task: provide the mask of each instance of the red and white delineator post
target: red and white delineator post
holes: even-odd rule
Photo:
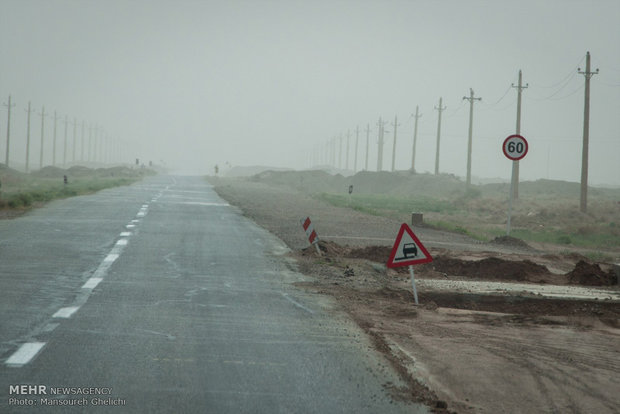
[[[305,231],[307,236],[310,243],[310,244],[314,245],[320,257],[321,253],[318,244],[319,239],[317,234],[315,230],[309,217],[305,217],[307,218],[300,220],[301,224]]]

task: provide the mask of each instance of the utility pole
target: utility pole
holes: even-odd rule
[[[472,143],[472,137],[473,115],[473,105],[475,100],[479,101],[483,98],[474,98],[474,92],[472,88],[470,88],[470,97],[463,97],[464,100],[469,100],[470,104],[469,126],[468,141],[468,147],[467,170],[467,175],[466,182],[468,189],[471,184],[471,165]]]
[[[92,146],[92,132],[93,128],[92,124],[89,125],[88,144],[88,150],[87,161],[91,162]]]
[[[44,144],[44,129],[45,109],[43,105],[41,114],[41,138],[40,159],[40,170],[43,166],[43,162]]]
[[[355,146],[354,165],[354,173],[358,172],[357,171],[357,166],[358,150],[359,132],[359,126],[360,125],[356,126],[356,137]]]
[[[598,67],[595,72],[590,72],[590,54],[588,50],[586,57],[586,69],[583,73],[579,67],[578,69],[578,73],[583,74],[585,78],[584,110],[583,139],[582,159],[581,182],[580,211],[584,213],[587,211],[587,192],[588,170],[589,133],[590,98],[590,80],[592,76],[599,73]]]
[[[369,139],[370,127],[368,122],[367,126],[366,137],[366,148],[365,167],[365,171],[368,171],[369,153]]]
[[[28,104],[27,117],[27,140],[26,153],[25,172],[28,173],[29,171],[29,163],[30,141],[30,116],[33,111],[32,111],[31,107],[31,103],[29,100]]]
[[[418,119],[422,116],[419,112],[419,108],[420,107],[416,106],[416,112],[414,116],[415,116],[414,127],[413,146],[412,151],[412,159],[411,168],[414,173],[415,171],[415,161],[416,151],[417,139],[418,123]]]
[[[343,139],[342,132],[339,136],[339,155],[338,168],[341,169],[342,169],[342,141]]]
[[[11,112],[11,108],[15,106],[16,105],[11,103],[11,95],[9,95],[8,104],[3,104],[8,107],[7,133],[6,145],[5,166],[8,167],[9,165],[9,161],[10,139],[10,134]]]
[[[94,129],[93,143],[93,152],[92,161],[97,163],[97,159],[98,151],[97,152],[98,142],[99,126],[95,125],[93,129]]]
[[[395,116],[395,120],[393,124],[394,128],[393,145],[392,164],[392,166],[391,171],[394,172],[395,170],[395,160],[396,148],[397,132],[397,128],[399,125],[397,121],[397,116]]]
[[[440,97],[439,106],[434,108],[438,111],[438,122],[437,131],[436,146],[435,169],[435,175],[439,174],[440,147],[441,127],[441,117],[442,113],[447,107],[442,106],[442,97]]]
[[[76,140],[77,120],[78,119],[74,118],[73,127],[73,137],[72,156],[72,162],[75,163],[76,159]]]
[[[349,162],[350,144],[350,130],[347,130],[347,134],[346,151],[346,165],[345,169],[348,170],[349,168]]]
[[[83,119],[82,123],[81,134],[81,153],[80,160],[81,162],[85,161],[84,157],[85,137],[85,122]]]
[[[519,70],[518,84],[516,87],[513,83],[510,87],[517,88],[518,93],[517,110],[516,133],[518,135],[520,135],[521,127],[521,112],[522,94],[522,90],[528,88],[529,84],[522,86],[522,72],[523,71]],[[512,175],[513,199],[518,199],[519,170],[519,160],[515,160],[517,161],[513,161],[512,170]]]
[[[52,166],[56,166],[56,152],[57,132],[57,120],[58,118],[56,110],[54,113],[54,120],[53,139],[53,149]]]
[[[382,171],[383,154],[384,140],[383,142],[384,134],[384,122],[380,116],[378,123],[378,154],[377,167],[377,171]]]
[[[66,167],[67,149],[67,135],[68,121],[68,117],[66,114],[64,122],[64,141],[63,160],[63,166]]]

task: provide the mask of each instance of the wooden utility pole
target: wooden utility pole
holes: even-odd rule
[[[28,105],[27,114],[27,138],[26,153],[25,172],[28,173],[29,171],[29,163],[30,141],[30,116],[33,111],[32,111],[31,107],[31,103],[29,100]]]
[[[594,72],[590,72],[590,54],[588,50],[586,57],[586,69],[583,73],[579,67],[578,69],[578,73],[583,74],[585,78],[584,110],[583,137],[582,161],[581,178],[581,186],[580,209],[584,214],[587,210],[587,193],[588,171],[589,132],[590,99],[590,80],[592,76],[599,73],[599,68]]]
[[[54,120],[53,139],[53,149],[52,166],[56,166],[56,152],[57,132],[57,120],[58,118],[56,110],[54,113]]]
[[[339,155],[338,168],[341,169],[342,169],[342,145],[343,137],[342,132],[339,136]]]
[[[520,135],[521,127],[521,114],[522,92],[523,89],[528,88],[529,83],[522,87],[522,72],[523,71],[519,70],[518,84],[516,87],[513,83],[510,87],[517,88],[518,93],[517,110],[516,133],[518,135]],[[513,161],[512,170],[512,179],[513,197],[515,200],[518,199],[519,170],[519,160],[515,160],[517,161]]]
[[[92,124],[89,125],[88,144],[88,150],[87,161],[89,161],[89,162],[93,159],[91,158],[92,150],[92,132],[93,128]]]
[[[437,129],[436,146],[435,169],[435,175],[439,174],[440,147],[441,125],[441,117],[442,113],[447,107],[442,107],[442,97],[440,97],[439,106],[434,108],[438,111],[438,124]]]
[[[8,107],[7,132],[6,145],[5,166],[7,167],[9,166],[9,162],[10,142],[10,135],[11,113],[11,108],[15,106],[16,105],[11,103],[11,95],[9,95],[8,104],[4,105]]]
[[[76,140],[77,120],[78,119],[74,118],[73,127],[73,138],[72,157],[72,162],[75,163],[76,159],[76,148],[77,142]]]
[[[415,165],[416,151],[417,139],[418,123],[418,119],[422,116],[419,112],[419,108],[420,107],[416,106],[416,111],[415,115],[414,128],[413,142],[412,155],[411,169],[415,172]]]
[[[395,162],[396,148],[397,132],[397,128],[399,125],[397,121],[397,116],[395,116],[395,120],[393,124],[394,128],[393,145],[392,164],[391,171],[394,172],[395,170]]]
[[[41,114],[41,138],[40,159],[40,170],[43,166],[43,162],[44,144],[44,129],[45,109],[43,105]]]
[[[347,130],[346,152],[346,164],[345,169],[348,170],[349,168],[349,164],[350,146],[350,130]]]
[[[85,122],[83,119],[82,123],[81,134],[81,153],[80,160],[81,162],[85,161],[84,155],[85,139]]]
[[[359,126],[360,125],[356,126],[356,135],[355,146],[354,165],[354,173],[358,172],[357,171],[357,167],[358,151],[359,131]]]
[[[68,117],[66,114],[64,122],[64,141],[63,160],[63,166],[66,167],[67,151],[67,137],[68,121]]]
[[[472,138],[473,116],[473,105],[475,100],[481,101],[481,98],[474,98],[474,92],[472,88],[470,88],[470,97],[463,97],[464,100],[469,100],[470,104],[469,126],[468,139],[468,148],[467,169],[467,173],[466,182],[468,189],[471,184],[471,166],[472,144]]]
[[[377,167],[377,171],[382,171],[383,154],[384,140],[383,142],[384,136],[384,122],[380,116],[378,123],[378,154]]]
[[[365,167],[365,171],[368,171],[369,153],[369,140],[370,126],[368,122],[367,126],[366,135],[366,148]]]

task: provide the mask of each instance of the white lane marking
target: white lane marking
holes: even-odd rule
[[[93,289],[104,279],[97,277],[92,277],[81,287],[84,289]]]
[[[111,263],[113,262],[119,258],[119,254],[111,253],[104,258],[103,262],[106,263]]]
[[[130,232],[121,232],[120,235],[120,237],[127,237],[131,236],[132,233]]]
[[[134,223],[138,223],[141,221],[137,219],[134,219],[130,222]]]
[[[146,214],[144,212],[140,211],[139,213],[138,211],[137,217],[144,217]]]
[[[129,224],[127,225],[126,226],[127,229],[132,229],[136,227],[134,224]]]
[[[296,306],[312,314],[316,313],[312,310],[299,303],[291,298],[285,293],[282,293],[282,296]]]
[[[30,342],[22,345],[5,363],[8,366],[20,367],[26,364],[32,360],[41,350],[46,344],[45,342]]]
[[[128,244],[128,240],[126,239],[120,239],[116,242],[116,246],[124,246]]]
[[[147,204],[143,204],[141,208],[144,209],[146,209],[150,206]]]
[[[54,318],[69,318],[80,308],[77,306],[73,306],[71,307],[67,307],[59,309],[54,315],[51,316]]]

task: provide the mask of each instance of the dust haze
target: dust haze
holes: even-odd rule
[[[369,170],[377,170],[378,118],[387,121],[383,168],[391,169],[394,119],[398,122],[395,168],[402,171],[410,168],[416,105],[420,112],[416,164],[417,172],[434,171],[439,98],[446,108],[442,115],[440,171],[465,177],[466,167],[469,103],[463,99],[472,88],[481,101],[474,104],[472,174],[476,178],[509,179],[511,169],[499,146],[505,137],[515,132],[518,71],[523,70],[522,133],[530,143],[530,153],[521,163],[522,180],[546,178],[573,181],[580,180],[584,102],[584,71],[586,51],[592,54],[592,70],[601,69],[591,80],[590,159],[589,183],[620,186],[620,121],[620,43],[620,2],[608,0],[592,2],[560,1],[489,2],[485,1],[294,1],[0,1],[0,100],[6,105],[11,94],[10,165],[23,169],[26,147],[27,105],[32,102],[30,166],[38,168],[43,106],[48,116],[44,125],[44,164],[51,165],[55,111],[59,143],[64,139],[66,116],[71,155],[74,121],[78,123],[76,145],[80,144],[82,122],[100,141],[100,161],[133,163],[135,159],[164,165],[176,173],[213,174],[215,164],[222,168],[256,165],[297,169],[324,166],[363,170],[367,131],[369,127]],[[7,105],[0,107],[0,159],[3,163],[6,151]],[[345,165],[346,154],[333,156],[333,141],[350,134],[349,164]],[[359,126],[358,162],[354,167],[356,130]],[[63,158],[57,148],[57,164]]]

